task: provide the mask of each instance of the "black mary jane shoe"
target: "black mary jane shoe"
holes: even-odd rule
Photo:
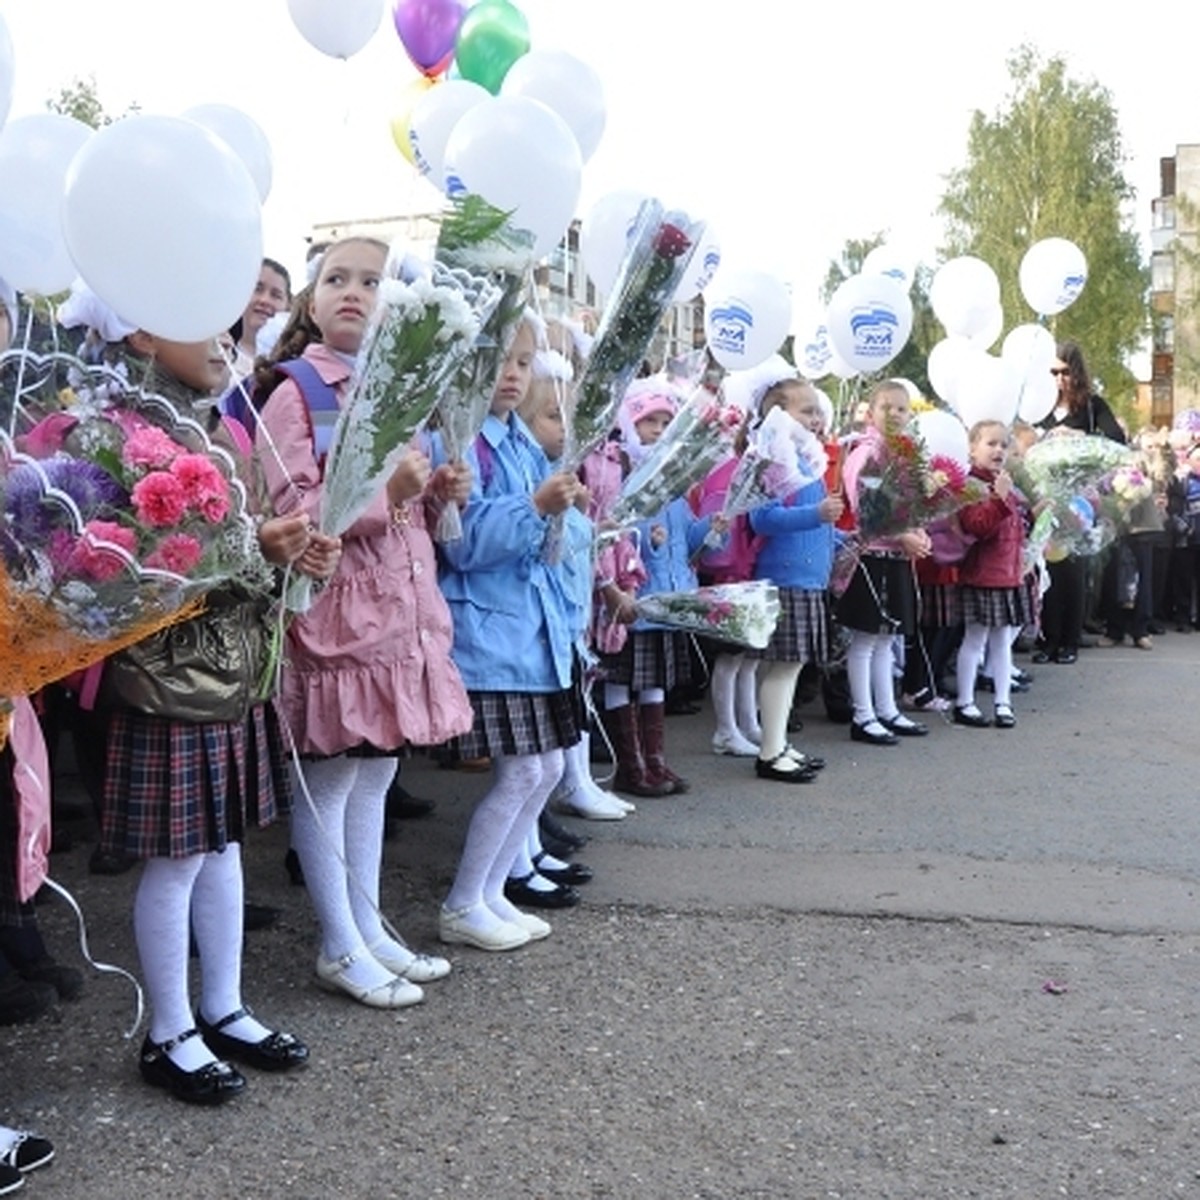
[[[569,830],[544,810],[538,817],[538,827],[543,847],[555,857],[564,858],[581,849],[588,841],[587,837]]]
[[[274,1031],[257,1043],[247,1042],[224,1033],[225,1028],[244,1017],[253,1016],[250,1009],[243,1007],[210,1024],[197,1014],[197,1025],[206,1043],[215,1054],[264,1071],[280,1072],[304,1065],[310,1056],[307,1046],[292,1034]]]
[[[800,765],[808,768],[815,772],[823,770],[826,765],[826,760],[822,757],[806,753],[791,745],[785,747],[784,754]]]
[[[994,722],[995,726],[1004,729],[1010,729],[1015,727],[1016,721],[1012,709],[1003,705],[997,705],[995,709]]]
[[[504,895],[512,904],[522,907],[546,909],[550,910],[574,907],[580,903],[582,896],[574,887],[556,884],[552,890],[537,889],[530,886],[534,873],[518,878],[509,878],[504,885]]]
[[[879,718],[881,724],[892,733],[900,737],[922,737],[927,735],[929,731],[927,725],[912,720],[902,714],[898,714],[891,719]]]
[[[970,712],[964,707],[955,706],[953,710],[953,724],[977,728],[989,728],[992,723],[990,719],[980,711]]]
[[[198,1105],[215,1105],[225,1102],[245,1089],[246,1078],[226,1062],[217,1060],[191,1071],[179,1067],[169,1056],[169,1051],[191,1037],[200,1035],[198,1028],[192,1028],[162,1044],[155,1043],[147,1036],[143,1043],[139,1061],[139,1068],[143,1079],[152,1086],[166,1089],[175,1097],[185,1102]]]
[[[772,781],[798,784],[811,782],[816,778],[817,772],[813,767],[799,762],[786,750],[770,761],[755,757],[755,773],[758,778]]]
[[[880,722],[870,722],[863,724],[852,720],[850,724],[850,736],[852,741],[881,746],[894,746],[899,742],[897,735]],[[871,724],[879,724],[882,731],[877,733],[870,730]]]
[[[538,874],[555,883],[571,886],[575,886],[588,883],[593,879],[593,872],[591,868],[581,863],[567,863],[560,867],[550,867],[543,865],[543,859],[547,857],[547,851],[541,850],[532,860]]]

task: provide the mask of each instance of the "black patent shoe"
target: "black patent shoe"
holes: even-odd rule
[[[994,723],[996,727],[1004,729],[1010,729],[1015,727],[1016,721],[1012,708],[1004,705],[996,705],[995,710]]]
[[[504,895],[512,904],[522,907],[546,909],[559,909],[577,906],[582,899],[581,895],[574,887],[556,884],[552,890],[536,889],[529,885],[534,877],[532,873],[520,878],[507,880],[504,886]]]
[[[571,886],[585,884],[591,881],[593,877],[593,872],[591,868],[581,863],[568,863],[561,867],[554,868],[543,865],[542,861],[547,855],[547,851],[543,850],[537,855],[532,860],[538,874],[555,883]]]
[[[256,1043],[247,1042],[224,1033],[223,1029],[244,1017],[251,1016],[251,1010],[243,1006],[210,1025],[197,1013],[197,1025],[206,1043],[215,1054],[261,1070],[279,1072],[304,1065],[310,1056],[307,1046],[292,1034],[276,1031]]]
[[[800,762],[786,750],[771,761],[756,757],[755,762],[755,773],[758,778],[777,782],[794,783],[811,783],[816,777],[817,771],[810,766]]]
[[[215,1105],[227,1101],[242,1091],[246,1085],[245,1077],[226,1062],[217,1060],[191,1071],[184,1070],[170,1059],[169,1051],[191,1037],[199,1036],[199,1029],[193,1028],[162,1044],[154,1043],[147,1034],[140,1053],[139,1067],[142,1077],[149,1085],[167,1090],[175,1097],[185,1102],[198,1105]]]
[[[539,833],[544,848],[558,858],[562,858],[581,849],[587,842],[587,837],[575,833],[565,827],[544,809],[538,818]]]
[[[852,741],[881,746],[894,746],[899,742],[898,736],[880,722],[874,721],[863,724],[851,720],[850,729],[850,736]],[[878,732],[871,729],[872,724],[880,726]]]
[[[898,714],[894,717],[889,719],[879,718],[881,724],[892,733],[900,737],[919,737],[926,736],[929,731],[927,726],[922,723],[914,721],[902,714]]]
[[[990,719],[980,711],[970,711],[965,707],[955,706],[953,710],[953,724],[977,728],[989,728],[992,723]]]

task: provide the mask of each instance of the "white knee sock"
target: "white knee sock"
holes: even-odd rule
[[[760,758],[765,762],[770,762],[782,754],[787,744],[787,722],[802,664],[789,662],[771,662],[764,667],[759,688],[759,699],[762,723],[762,739],[760,747]]]
[[[373,760],[342,755],[304,763],[304,777],[312,803],[297,786],[292,817],[292,842],[301,861],[306,887],[320,923],[324,958],[334,960],[353,954],[356,960],[345,970],[348,979],[368,989],[387,983],[393,976],[368,954],[352,908],[349,882],[343,861],[347,859],[347,807],[354,802],[360,765]],[[394,775],[395,759],[385,761]]]
[[[155,857],[146,861],[134,901],[133,927],[151,1012],[149,1034],[151,1040],[160,1044],[175,1038],[195,1025],[188,990],[189,924],[193,885],[203,866],[203,855],[177,859]],[[199,1038],[190,1038],[169,1056],[184,1070],[193,1070],[216,1059]]]
[[[975,685],[979,660],[988,639],[988,627],[968,622],[965,628],[956,663],[957,696],[955,703],[958,708],[975,708]],[[999,687],[999,680],[995,679],[996,686]]]

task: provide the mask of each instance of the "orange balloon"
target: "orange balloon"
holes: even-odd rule
[[[411,117],[414,107],[423,95],[436,85],[436,81],[424,76],[409,81],[401,91],[395,112],[390,121],[390,126],[393,139],[399,151],[410,164],[416,166],[409,135]]]

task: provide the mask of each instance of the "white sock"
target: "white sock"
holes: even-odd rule
[[[974,707],[975,702],[975,688],[978,663],[988,636],[987,626],[969,623],[965,627],[956,662],[957,696],[955,703],[958,708]]]
[[[353,954],[356,960],[345,969],[346,978],[362,987],[373,988],[388,983],[393,975],[365,951],[365,942],[356,920],[344,858],[349,865],[348,828],[355,828],[351,840],[361,869],[369,854],[365,848],[377,820],[381,838],[382,812],[387,783],[376,796],[373,789],[365,789],[361,801],[356,791],[362,763],[376,763],[375,777],[387,772],[388,782],[394,774],[395,759],[370,759],[341,755],[304,763],[304,775],[313,805],[297,786],[292,815],[292,841],[302,864],[306,886],[321,928],[323,957],[332,961]],[[362,810],[349,817],[348,806],[362,804]],[[374,803],[380,808],[377,818],[370,810]],[[374,879],[378,889],[378,864],[376,860]]]
[[[751,742],[761,742],[762,734],[758,704],[758,684],[761,660],[742,655],[737,674],[735,686],[736,694],[736,723],[742,734]]]
[[[764,762],[770,762],[782,754],[787,744],[787,722],[802,664],[789,662],[770,662],[764,669],[759,687],[759,701],[762,719],[762,738],[759,755]]]
[[[133,927],[151,1014],[148,1033],[151,1040],[159,1044],[172,1040],[195,1025],[188,989],[189,923],[193,886],[203,866],[203,854],[177,859],[154,857],[146,860],[133,904]],[[192,1071],[217,1059],[200,1038],[190,1037],[168,1055],[183,1070]]]

